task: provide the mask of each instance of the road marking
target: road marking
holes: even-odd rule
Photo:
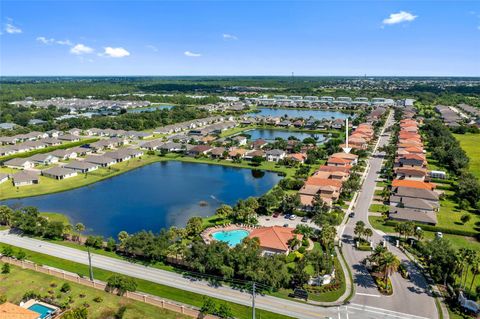
[[[381,297],[380,295],[370,294],[362,293],[358,293],[357,291],[356,295],[366,296],[375,297]]]
[[[371,306],[356,304],[350,304],[350,307],[359,310],[367,311],[377,313],[381,313],[386,315],[393,316],[401,318],[406,318],[406,317],[410,318],[427,319],[429,319],[428,318],[420,316],[404,313],[386,309]]]

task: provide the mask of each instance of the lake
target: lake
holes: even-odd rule
[[[272,141],[277,138],[281,138],[287,140],[289,136],[294,136],[300,140],[304,140],[305,138],[310,137],[317,138],[317,142],[319,143],[325,140],[325,136],[321,134],[314,134],[306,132],[290,131],[285,130],[265,129],[255,129],[251,130],[248,130],[241,133],[242,134],[247,134],[251,136],[250,139],[253,140],[259,139],[263,139],[267,141]]]
[[[139,108],[129,109],[128,108],[127,113],[137,113],[152,112],[158,110],[172,109],[175,106],[171,105],[158,105],[156,106],[149,107],[143,108]]]
[[[157,162],[91,185],[61,193],[18,199],[7,200],[2,203],[13,207],[28,206],[36,206],[40,211],[63,213],[69,217],[72,223],[81,222],[85,224],[89,233],[115,237],[122,229],[130,233],[145,229],[157,232],[162,228],[173,226],[185,226],[187,220],[193,216],[211,216],[221,204],[234,205],[238,199],[244,199],[250,196],[260,196],[277,184],[281,178],[274,172],[255,172],[249,169],[242,169],[215,165],[173,162]],[[207,206],[201,206],[199,202],[204,202]]]
[[[345,119],[349,117],[349,114],[335,111],[331,111],[310,109],[293,109],[271,108],[259,108],[260,113],[254,113],[257,115],[277,117],[282,117],[286,115],[289,117],[294,118],[302,117],[303,118],[308,118],[312,117],[316,119],[332,119],[332,118],[336,119],[340,118],[341,119]]]

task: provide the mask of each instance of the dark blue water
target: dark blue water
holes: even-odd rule
[[[80,222],[84,223],[90,233],[116,237],[122,229],[130,233],[144,229],[156,232],[165,227],[176,226],[185,226],[187,220],[193,216],[212,216],[217,207],[224,203],[232,205],[239,199],[261,195],[274,186],[281,178],[277,174],[269,172],[254,175],[251,170],[212,165],[176,162],[161,162],[148,165],[109,179],[84,187],[60,193],[20,199],[7,200],[2,203],[12,206],[37,206],[40,211],[65,213],[73,223]],[[208,206],[199,206],[200,201],[205,201]]]
[[[141,108],[131,109],[127,110],[127,113],[137,113],[152,112],[157,110],[172,109],[173,107],[173,105],[157,105],[159,106],[154,106],[146,108]]]
[[[344,119],[349,117],[350,115],[346,113],[339,112],[333,111],[317,110],[305,109],[293,109],[271,108],[259,108],[260,112],[255,114],[264,116],[283,117],[286,115],[292,118],[297,118],[301,117],[306,119],[312,117],[319,120],[324,119],[338,119],[336,118]]]
[[[272,141],[277,138],[281,138],[287,140],[290,136],[294,136],[300,140],[310,137],[316,138],[318,143],[319,143],[325,140],[324,135],[320,134],[314,134],[305,132],[285,131],[281,130],[265,129],[255,129],[246,131],[242,132],[242,134],[251,135],[251,140],[255,140],[260,138],[268,141]]]

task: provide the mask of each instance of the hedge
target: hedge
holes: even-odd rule
[[[479,232],[463,230],[453,229],[442,227],[418,223],[414,223],[416,227],[419,227],[426,231],[439,232],[450,234],[463,236],[474,237],[479,236]],[[395,227],[399,222],[391,220],[384,221],[384,225],[387,226]]]

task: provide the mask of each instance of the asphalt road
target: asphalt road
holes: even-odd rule
[[[373,229],[368,220],[368,211],[373,198],[376,184],[382,164],[383,159],[382,154],[375,152],[369,160],[369,169],[359,194],[354,208],[355,216],[351,218],[340,233],[343,244],[343,251],[347,264],[351,267],[356,290],[356,294],[351,303],[387,309],[412,315],[430,318],[439,318],[434,299],[429,292],[429,287],[424,276],[403,253],[393,245],[387,244],[388,249],[397,255],[400,260],[407,265],[411,279],[407,280],[396,273],[391,278],[394,292],[392,296],[384,296],[380,294],[372,278],[366,269],[360,262],[371,253],[355,249],[353,240],[355,223],[361,220],[375,232],[371,239],[375,246],[384,240],[388,240],[384,233]],[[379,138],[378,147],[386,145],[389,139],[389,134],[385,133]],[[393,125],[393,116],[389,116],[386,127]]]
[[[145,266],[118,259],[95,254],[92,254],[92,262],[94,267],[165,285],[249,306],[251,305],[251,295],[228,287],[220,287],[212,286],[203,281],[192,281],[179,274]],[[405,314],[403,310],[387,310],[380,306],[364,305],[360,299],[346,306],[336,307],[321,307],[270,296],[257,296],[256,301],[257,308],[302,319],[325,318],[345,319],[354,318],[366,319],[371,318],[400,319],[398,318],[415,319],[432,318]],[[86,252],[52,243],[8,233],[3,230],[0,234],[0,242],[79,263],[88,265],[88,257]]]

